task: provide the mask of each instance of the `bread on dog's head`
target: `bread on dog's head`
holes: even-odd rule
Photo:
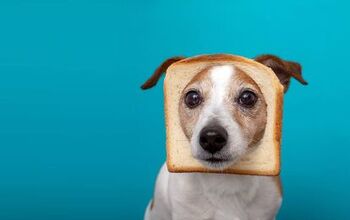
[[[204,55],[187,58],[181,57],[171,58],[167,60],[159,67],[155,73],[141,88],[147,89],[155,85],[162,73],[166,70],[166,77],[164,83],[165,111],[166,123],[167,168],[171,172],[204,172],[227,173],[255,175],[278,175],[280,171],[280,152],[281,130],[283,98],[283,94],[288,88],[292,76],[302,83],[306,84],[305,80],[301,77],[301,66],[294,62],[285,61],[275,56],[269,55],[260,56],[253,60],[238,56],[223,54],[217,54],[215,55]],[[247,74],[252,79],[262,92],[266,106],[267,117],[264,135],[256,145],[253,150],[247,154],[236,163],[231,166],[221,170],[211,169],[199,162],[192,156],[190,142],[186,136],[180,123],[179,104],[183,90],[194,77],[200,72],[213,65],[227,65],[231,65]]]

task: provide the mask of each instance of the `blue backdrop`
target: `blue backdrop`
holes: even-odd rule
[[[283,161],[282,174],[284,186],[284,201],[278,219],[350,219],[349,208],[350,187],[349,92],[349,61],[350,17],[348,1],[307,1],[303,0],[273,1],[148,1],[0,1],[0,220],[19,219],[34,220],[61,219],[70,220],[141,219],[146,205],[152,195],[156,175],[165,158],[165,139],[162,86],[158,85],[155,89],[143,92],[138,88],[164,58],[175,55],[190,56],[205,53],[231,53],[251,57],[264,53],[270,53],[299,62],[303,65],[304,75],[310,84],[306,88],[294,81],[285,99],[283,131]]]

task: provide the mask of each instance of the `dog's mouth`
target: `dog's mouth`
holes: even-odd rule
[[[217,163],[230,161],[227,159],[218,158],[214,157],[210,157],[210,158],[203,160],[210,163]]]
[[[227,168],[233,164],[235,160],[232,158],[223,158],[212,156],[211,157],[205,158],[197,158],[203,165],[211,169],[215,169],[222,170],[226,168]]]

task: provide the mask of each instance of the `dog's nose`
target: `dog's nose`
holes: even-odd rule
[[[211,153],[214,153],[220,150],[224,147],[227,142],[227,138],[228,136],[227,132],[223,127],[219,126],[213,126],[209,127],[204,127],[200,133],[200,137],[199,142],[202,148],[207,151]]]

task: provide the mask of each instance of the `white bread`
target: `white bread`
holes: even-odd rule
[[[164,84],[166,131],[167,167],[170,172],[214,172],[253,175],[279,175],[280,171],[280,153],[281,131],[283,96],[283,87],[280,83],[277,77],[271,69],[253,60],[238,56],[223,54],[218,54],[214,55],[204,55],[192,57],[175,62],[167,69]],[[267,104],[267,122],[264,136],[255,150],[250,153],[236,164],[222,171],[208,169],[191,156],[190,144],[185,135],[180,125],[178,106],[182,90],[193,77],[201,70],[209,65],[218,64],[228,64],[232,64],[244,71],[255,81],[260,88],[263,94]]]

